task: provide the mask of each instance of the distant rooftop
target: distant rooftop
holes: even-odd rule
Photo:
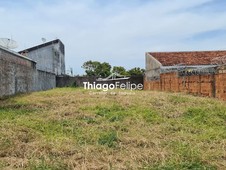
[[[210,65],[213,59],[220,57],[226,56],[226,51],[190,51],[192,52],[186,51],[188,52],[148,52],[147,54],[151,55],[152,56],[157,60],[164,66],[170,66],[182,64],[187,65]]]
[[[63,48],[62,51],[64,54],[64,45],[59,39],[55,39],[57,40],[50,41],[36,46],[26,49],[23,50],[18,52],[19,53],[30,52],[34,50],[36,50],[40,48],[48,46],[52,44],[55,44],[60,43]]]

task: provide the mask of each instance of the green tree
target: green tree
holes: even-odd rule
[[[109,76],[111,73],[111,66],[110,64],[105,62],[101,63],[97,61],[92,61],[90,60],[86,62],[85,61],[82,67],[83,69],[84,67],[87,76],[105,77]]]
[[[127,75],[126,69],[124,67],[120,66],[114,66],[112,70],[113,73],[117,73],[121,75]]]
[[[98,72],[97,70],[99,77],[106,77],[110,75],[111,73],[111,65],[108,63],[104,62],[100,64],[98,68]]]
[[[136,68],[133,68],[127,71],[128,75],[132,76],[135,75],[143,75],[145,71],[145,69],[142,69],[138,67],[134,67]]]
[[[138,67],[133,68],[127,71],[126,70],[124,67],[120,66],[114,66],[111,73],[111,65],[109,63],[105,62],[102,63],[98,61],[94,61],[91,60],[84,62],[83,66],[81,67],[85,69],[85,72],[87,76],[91,76],[102,77],[102,78],[107,77],[112,73],[117,73],[121,75],[129,76],[138,75],[143,75],[145,71],[145,70]]]
[[[87,76],[95,76],[96,74],[96,69],[99,67],[100,63],[101,62],[93,61],[90,60],[86,62],[85,61],[82,67],[84,70],[85,68],[85,72]]]

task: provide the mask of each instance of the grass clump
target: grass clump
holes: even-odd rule
[[[96,112],[95,111],[96,115],[97,115],[101,117],[106,118],[108,121],[113,122],[118,121],[122,121],[127,115],[127,114],[126,110],[122,107],[116,104],[111,105],[113,106],[98,106],[95,108]]]
[[[98,140],[98,144],[103,145],[105,145],[111,148],[116,147],[118,139],[116,131],[109,131],[111,132],[107,132],[100,134],[100,136]]]
[[[219,110],[215,110],[207,108],[201,107],[191,107],[187,109],[187,111],[183,114],[184,118],[189,120],[193,122],[193,123],[200,124],[204,124],[210,126],[214,126],[212,125],[219,126],[224,126],[225,124],[226,111],[225,109]]]
[[[143,117],[143,118],[146,122],[151,123],[161,123],[163,120],[160,114],[154,110],[146,110],[142,113]]]
[[[180,104],[184,103],[189,102],[189,98],[179,95],[170,95],[169,98],[169,102],[176,104]]]
[[[48,162],[46,161],[44,157],[40,157],[42,158],[38,161],[38,163],[31,160],[30,159],[29,166],[30,168],[28,169],[33,170],[68,170],[67,164],[66,166],[64,163],[63,163],[59,161],[57,161],[53,163],[50,162],[52,161]]]
[[[170,163],[166,165],[162,166],[163,165],[157,165],[154,167],[149,167],[151,168],[147,167],[143,169],[152,170],[217,170],[217,168],[213,166],[209,165],[204,164],[206,163],[198,162],[185,162],[181,163]]]

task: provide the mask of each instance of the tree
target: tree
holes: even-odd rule
[[[111,73],[111,65],[108,63],[105,62],[101,63],[97,69],[97,74],[98,72],[99,77],[108,77]]]
[[[137,75],[143,75],[145,71],[145,70],[138,67],[134,67],[136,68],[133,68],[127,71],[127,72],[130,76]]]
[[[82,67],[84,70],[85,68],[86,75],[89,76],[96,76],[96,69],[99,67],[100,63],[101,62],[93,61],[90,60],[86,62],[85,61]]]
[[[122,75],[127,75],[126,69],[124,67],[120,66],[114,66],[112,70],[113,73],[116,73]]]
[[[84,62],[83,66],[81,67],[85,69],[85,71],[86,75],[90,77],[91,76],[100,77],[104,78],[109,76],[112,73],[117,73],[121,75],[128,76],[139,75],[143,75],[145,71],[145,70],[138,67],[133,68],[127,71],[126,70],[124,67],[120,66],[114,66],[111,72],[111,65],[109,63],[105,62],[101,63],[101,62],[89,60],[89,61]]]
[[[97,61],[93,61],[89,60],[90,61],[85,62],[82,67],[83,69],[84,67],[87,76],[105,77],[109,76],[111,73],[111,66],[110,64],[105,62],[101,63]]]

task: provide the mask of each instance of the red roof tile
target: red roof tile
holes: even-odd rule
[[[192,52],[150,52],[149,54],[153,56],[156,59],[164,66],[171,66],[179,64],[192,65],[209,65],[213,59],[219,57],[226,56],[226,51],[196,51]]]

